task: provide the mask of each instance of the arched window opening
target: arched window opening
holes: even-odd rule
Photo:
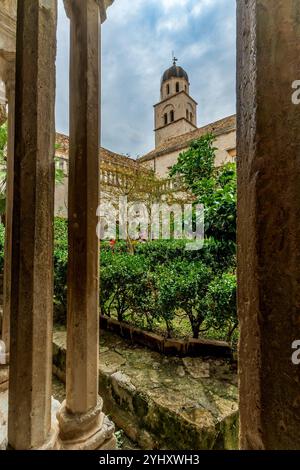
[[[167,95],[171,94],[170,93],[170,87],[169,83],[166,87]]]
[[[185,92],[187,92],[187,85],[185,85]]]
[[[164,115],[164,124],[167,125],[168,123],[168,115],[166,112]]]
[[[170,113],[170,121],[173,122],[174,122],[174,113],[173,109]]]
[[[193,115],[194,114],[190,113],[190,121],[193,122]]]
[[[176,82],[176,92],[178,93],[180,91],[180,87],[179,82]]]
[[[186,110],[186,119],[189,120],[189,112],[190,111]]]

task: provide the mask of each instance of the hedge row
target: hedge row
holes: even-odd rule
[[[152,330],[158,324],[164,324],[168,337],[173,336],[174,324],[178,316],[186,318],[194,338],[198,338],[201,332],[213,329],[224,332],[219,337],[229,340],[237,324],[236,317],[236,279],[234,274],[235,258],[235,247],[212,240],[205,240],[204,249],[197,251],[187,251],[185,240],[155,241],[147,243],[134,243],[134,254],[132,254],[132,243],[129,249],[126,242],[117,242],[113,247],[107,242],[101,242],[100,265],[100,305],[102,315],[110,317]],[[65,323],[66,311],[67,240],[65,221],[56,220],[54,261],[55,269],[55,320],[60,323]]]
[[[173,336],[174,324],[178,316],[185,317],[194,338],[198,338],[201,332],[212,329],[222,331],[221,339],[229,340],[237,325],[236,312],[236,278],[234,273],[235,259],[234,246],[223,245],[211,239],[206,241],[203,249],[198,251],[186,251],[184,241],[155,241],[147,243],[136,243],[132,255],[132,246],[129,252],[125,242],[119,242],[112,248],[109,243],[102,243],[100,257],[101,268],[100,275],[100,304],[102,316],[114,317],[123,322],[134,322],[136,326],[144,325],[147,329],[152,330],[156,324],[164,324],[168,338]],[[54,289],[55,321],[62,324],[66,323],[67,291],[67,262],[68,258],[67,239],[67,222],[58,218],[55,222],[54,274]],[[0,225],[0,266],[3,270],[4,234],[3,226]]]

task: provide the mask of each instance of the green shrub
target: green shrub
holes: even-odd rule
[[[220,277],[216,277],[209,286],[207,296],[207,324],[211,327],[217,329],[223,329],[227,331],[227,340],[230,341],[233,334],[238,325],[236,305],[236,295],[237,285],[236,276],[230,273],[223,273]]]
[[[169,337],[173,335],[178,315],[182,318],[186,318],[194,337],[198,337],[205,330],[216,331],[221,338],[230,339],[237,325],[236,304],[236,277],[231,272],[235,262],[234,248],[229,256],[228,243],[226,247],[219,241],[210,239],[205,241],[203,250],[194,252],[185,250],[185,240],[159,241],[135,244],[135,255],[128,254],[126,241],[117,242],[113,251],[108,242],[101,243],[100,261],[101,265],[100,276],[100,305],[102,314],[109,316],[113,314],[121,321],[127,321],[152,330],[162,324]],[[68,226],[66,219],[55,218],[54,230],[54,322],[66,325],[67,298]],[[5,228],[0,223],[0,268],[3,272]],[[230,273],[224,273],[225,265]]]
[[[68,253],[68,224],[66,220],[61,218],[55,218],[54,227],[54,322],[66,325],[67,299],[67,275]]]
[[[100,262],[101,266],[100,275],[100,299],[101,313],[111,316],[112,307],[116,310],[119,321],[124,321],[126,314],[138,296],[143,296],[143,286],[147,271],[147,263],[144,257],[131,255],[126,253],[116,253],[105,251],[100,253]]]

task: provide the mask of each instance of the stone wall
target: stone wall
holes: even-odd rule
[[[148,168],[150,168],[156,172],[157,176],[164,178],[168,175],[170,168],[177,162],[179,154],[184,151],[188,150],[190,144],[187,142],[186,146],[177,150],[171,150],[157,157],[154,157],[144,163]],[[236,142],[236,130],[231,131],[223,134],[216,137],[215,146],[217,147],[216,156],[216,161],[215,159],[216,166],[220,166],[225,163],[226,163],[235,161],[228,151],[233,151],[233,155],[235,156]]]
[[[104,402],[105,411],[128,437],[143,449],[189,450],[238,449],[238,418],[236,366],[229,361],[209,358],[180,358],[174,355],[168,357],[124,340],[112,333],[102,332],[100,338],[100,355],[99,386]],[[54,331],[53,355],[54,372],[61,380],[65,381],[66,353],[66,335],[64,331]]]

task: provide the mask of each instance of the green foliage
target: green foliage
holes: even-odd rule
[[[180,175],[184,179],[187,189],[194,195],[197,202],[203,204],[205,208],[205,232],[207,237],[212,237],[217,240],[236,243],[236,196],[237,190],[236,165],[232,163],[228,163],[218,168],[215,167],[215,154],[216,148],[213,147],[214,137],[212,134],[208,134],[198,139],[193,142],[188,150],[180,154],[178,161],[172,168],[170,172],[170,176],[176,176]]]
[[[157,241],[137,244],[135,256],[126,251],[126,243],[119,241],[112,250],[107,243],[101,243],[100,261],[101,265],[100,276],[100,304],[102,315],[115,316],[121,321],[126,321],[152,330],[163,324],[168,337],[174,336],[175,327],[179,317],[185,319],[193,336],[197,337],[203,333],[213,335],[215,330],[221,339],[230,339],[237,325],[236,312],[236,277],[232,274],[234,265],[234,255],[228,260],[226,265],[228,272],[223,273],[228,249],[221,243],[211,239],[205,242],[204,249],[197,252],[185,251],[185,242],[180,240],[168,241]],[[67,305],[68,225],[66,220],[56,217],[54,227],[54,319],[56,323],[65,324]],[[0,269],[3,270],[4,256],[4,226],[0,223]]]
[[[212,134],[208,134],[192,142],[188,150],[180,154],[177,163],[171,168],[170,173],[171,177],[180,175],[183,176],[185,182],[188,188],[194,193],[198,193],[200,184],[210,180],[212,177],[214,170],[215,153],[216,149],[213,145],[215,139]],[[203,189],[204,194],[207,188]]]
[[[54,321],[62,324],[66,324],[67,298],[67,275],[68,253],[67,224],[67,220],[55,217],[54,230]]]
[[[236,291],[237,289],[236,276],[229,273],[223,273],[220,277],[216,277],[209,285],[207,299],[207,324],[211,327],[218,329],[223,328],[228,330],[227,338],[229,341],[238,323],[236,309]]]
[[[153,330],[157,324],[163,324],[168,336],[172,336],[178,316],[184,317],[189,324],[192,335],[197,339],[200,334],[210,331],[221,332],[220,337],[230,340],[237,325],[236,308],[236,279],[234,273],[235,268],[236,172],[235,165],[228,164],[216,169],[214,163],[215,157],[214,136],[208,135],[193,142],[189,150],[181,154],[176,165],[171,169],[171,175],[182,175],[187,187],[194,196],[196,201],[204,204],[206,211],[206,239],[202,250],[194,251],[186,250],[186,240],[155,241],[147,243],[135,243],[128,246],[128,242],[119,241],[112,248],[108,242],[101,242],[100,263],[100,306],[102,314],[109,316],[116,315],[119,321],[134,322]],[[55,322],[66,323],[67,294],[68,232],[67,220],[56,218],[55,222],[54,239],[54,290]],[[0,133],[0,159],[5,170],[5,150],[7,130],[2,126]],[[3,268],[4,238],[4,229],[1,225],[0,234],[0,268]]]
[[[236,165],[232,163],[227,163],[227,164],[215,170],[214,178],[210,179],[209,183],[211,187],[211,191],[209,191],[205,194],[199,194],[199,201],[206,207],[206,235],[225,242],[232,243],[236,243],[236,222],[237,186]]]
[[[205,298],[209,284],[213,275],[211,269],[200,262],[192,262],[178,260],[157,268],[156,274],[158,294],[157,299],[158,310],[161,316],[170,322],[174,317],[177,310],[183,311],[189,320],[194,338],[198,338],[201,326],[205,318],[206,312]],[[171,333],[170,326],[167,331]]]
[[[235,252],[236,248],[235,244],[214,239],[215,238],[209,238],[205,240],[202,250],[186,250],[187,241],[183,240],[158,240],[147,243],[137,243],[134,249],[135,255],[141,255],[147,258],[150,270],[154,270],[158,264],[164,264],[169,262],[178,260],[195,261],[200,261],[206,264],[216,273],[229,269],[234,268],[236,260]],[[127,253],[129,249],[125,241],[117,241],[114,247],[114,253]],[[101,252],[112,252],[108,242],[101,242]]]
[[[101,267],[100,276],[100,304],[102,313],[110,316],[112,308],[116,309],[118,321],[124,321],[127,312],[140,296],[142,298],[144,294],[143,289],[145,281],[145,277],[147,272],[147,264],[145,258],[124,253],[102,252],[100,258]],[[138,303],[135,307],[138,308]]]

